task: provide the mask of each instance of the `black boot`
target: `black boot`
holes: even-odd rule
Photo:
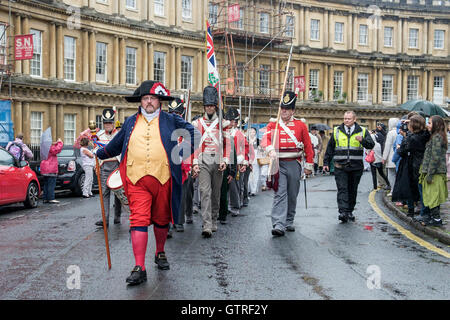
[[[145,281],[147,281],[147,275],[145,270],[144,269],[143,271],[141,266],[135,266],[131,272],[130,276],[128,278],[127,276],[126,282],[131,285],[136,285],[141,283]]]
[[[155,257],[155,262],[158,266],[158,269],[164,270],[168,270],[170,269],[170,265],[169,264],[166,256],[164,252],[159,252]]]
[[[340,213],[338,217],[339,220],[343,222],[341,223],[346,223],[348,221],[348,217],[346,213]]]
[[[355,216],[351,213],[353,212],[349,212],[347,215],[348,219],[352,221],[355,221]]]
[[[413,216],[414,218],[414,208],[409,208],[408,211],[407,216],[412,218]]]
[[[430,210],[430,219],[429,219],[426,221],[422,222],[422,225],[427,226],[441,226],[442,224],[442,220],[440,216],[440,206],[438,206],[431,209]]]

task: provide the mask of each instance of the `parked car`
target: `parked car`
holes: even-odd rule
[[[81,197],[85,174],[82,165],[82,160],[80,152],[80,149],[69,146],[64,146],[61,152],[57,154],[58,162],[58,173],[55,190],[71,190],[74,195]],[[40,183],[43,184],[44,177],[40,173],[40,162],[36,161],[30,163],[32,169],[36,172]],[[94,171],[93,184],[93,189],[98,189],[98,184],[96,175]]]
[[[27,161],[18,161],[11,153],[0,147],[0,205],[13,204],[11,203],[23,202],[26,208],[33,208],[37,207],[40,193],[40,184],[36,174],[30,167]]]

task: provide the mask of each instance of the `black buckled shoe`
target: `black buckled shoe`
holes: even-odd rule
[[[128,278],[127,276],[126,282],[131,285],[137,285],[145,281],[147,281],[147,275],[146,270],[142,270],[142,267],[140,266],[135,266],[131,272],[130,276]]]
[[[95,225],[101,227],[103,227],[103,220],[100,220],[96,222]],[[106,225],[107,229],[109,227],[109,223],[107,222],[106,221]]]
[[[342,220],[342,223],[346,223],[348,220],[348,216],[344,213],[340,213],[338,218],[341,222]]]
[[[295,232],[295,227],[293,226],[287,226],[286,229],[286,231],[291,232]]]
[[[275,236],[284,236],[285,234],[286,233],[282,230],[274,228],[273,230],[272,228],[272,235]]]
[[[155,262],[158,266],[158,269],[165,270],[169,270],[170,268],[165,252],[159,252],[155,257]]]

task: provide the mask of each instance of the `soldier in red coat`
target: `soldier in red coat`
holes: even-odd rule
[[[272,144],[273,135],[275,134],[276,124],[276,120],[271,120],[267,127],[262,143],[270,157],[274,160],[278,158],[279,163],[278,182],[278,188],[274,187],[275,192],[271,215],[273,228],[272,235],[277,236],[283,236],[286,231],[296,231],[293,223],[296,212],[297,198],[299,192],[302,168],[301,164],[305,157],[304,173],[308,175],[312,173],[313,169],[313,151],[309,134],[306,125],[300,120],[293,118],[297,96],[293,91],[285,91],[281,106],[281,111],[276,142]]]

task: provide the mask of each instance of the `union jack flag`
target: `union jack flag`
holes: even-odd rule
[[[206,35],[206,48],[208,64],[208,83],[217,88],[220,82],[219,74],[217,70],[217,66],[215,56],[214,48],[213,39],[211,31],[211,27],[208,21],[206,21],[207,30]]]

